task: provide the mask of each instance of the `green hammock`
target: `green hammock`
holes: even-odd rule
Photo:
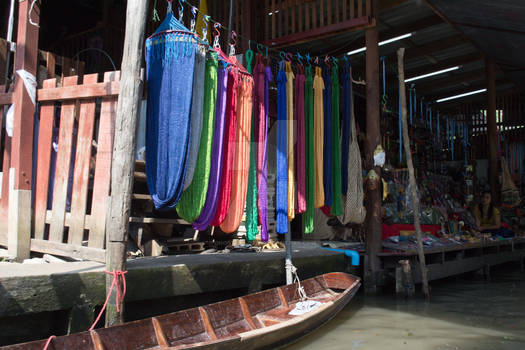
[[[313,93],[313,81],[311,67],[307,66],[305,69],[306,80],[305,89],[305,122],[306,138],[305,136],[306,154],[305,158],[306,164],[306,211],[304,215],[304,229],[305,233],[312,233],[314,228],[314,211],[315,189],[314,157],[314,116]]]
[[[211,52],[211,56],[206,60],[204,87],[203,120],[201,138],[193,180],[190,186],[183,192],[180,200],[176,208],[178,215],[185,220],[191,223],[195,221],[199,216],[204,205],[206,198],[208,187],[212,153],[212,146],[214,126],[217,92],[217,73],[218,65],[217,54]]]
[[[257,185],[256,162],[256,141],[254,137],[254,133],[255,125],[253,115],[253,109],[251,118],[252,122],[250,137],[252,147],[250,147],[249,177],[248,182],[248,187],[246,207],[246,221],[245,225],[246,227],[247,241],[254,241],[258,232],[257,223],[258,212],[257,209]],[[252,67],[253,51],[249,49],[246,53],[247,65],[247,71],[252,75]]]

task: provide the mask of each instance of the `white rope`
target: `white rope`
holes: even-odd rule
[[[308,298],[305,291],[303,286],[302,286],[299,278],[297,274],[297,269],[292,263],[291,265],[291,269],[293,276],[293,282],[296,283],[297,283],[297,289],[302,302],[303,301],[304,301],[308,299]]]
[[[39,27],[39,24],[32,21],[31,16],[32,11],[33,11],[35,3],[39,0],[33,0],[33,2],[31,4],[30,9],[28,15],[28,19],[30,23],[31,24],[37,27]]]

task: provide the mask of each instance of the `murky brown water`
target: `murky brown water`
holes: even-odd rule
[[[493,270],[490,282],[471,276],[464,279],[454,279],[431,284],[432,301],[428,304],[422,299],[411,300],[397,299],[391,295],[364,299],[362,296],[358,296],[328,324],[285,349],[289,350],[328,349],[363,350],[374,349],[401,350],[525,350],[525,273],[511,265]]]

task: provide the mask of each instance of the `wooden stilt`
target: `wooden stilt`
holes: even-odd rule
[[[411,149],[410,148],[410,141],[408,133],[406,99],[406,95],[404,77],[404,48],[400,48],[397,52],[398,58],[398,72],[400,87],[400,93],[402,117],[402,121],[403,141],[409,175],[409,182],[411,189],[411,194],[414,216],[414,222],[417,239],[417,248],[423,284],[423,291],[428,301],[429,297],[430,298],[424,252],[422,242],[422,233],[420,224],[419,207],[419,200],[417,194],[417,186],[415,178]]]
[[[107,226],[107,253],[106,270],[111,271],[124,271],[126,263],[125,254],[129,225],[129,221],[134,174],[136,139],[136,129],[143,86],[143,82],[141,78],[141,66],[144,42],[143,41],[149,0],[127,0],[126,24],[123,57],[121,68],[121,78],[116,117],[111,179],[111,193]],[[123,303],[116,298],[116,289],[110,292],[110,288],[113,276],[108,275],[106,281],[106,291],[111,294],[106,311],[106,326],[122,323],[123,319]]]
[[[14,113],[13,134],[11,142],[11,162],[9,176],[10,181],[8,231],[8,246],[9,254],[13,256],[18,260],[29,258],[30,252],[31,218],[31,186],[33,131],[35,107],[27,91],[21,76],[15,73],[15,88],[13,93]],[[33,9],[29,14],[32,1],[19,1],[17,45],[14,71],[24,70],[36,77],[38,42],[39,2],[35,2]]]
[[[367,172],[373,170],[380,176],[381,169],[377,166],[374,167],[373,156],[376,147],[381,144],[380,124],[379,83],[378,28],[376,26],[366,29],[366,108],[367,112],[366,125],[365,160],[365,168]],[[380,270],[380,260],[377,255],[381,249],[382,240],[381,198],[378,186],[374,187],[366,185],[366,205],[367,214],[365,222],[366,224],[366,263],[364,269],[364,281],[365,291],[369,294],[375,294],[377,291],[377,281]],[[375,5],[377,9],[377,1],[374,1]]]

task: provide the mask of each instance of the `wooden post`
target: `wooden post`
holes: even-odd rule
[[[411,194],[414,216],[414,222],[417,239],[417,247],[423,285],[423,291],[428,301],[429,297],[430,298],[425,258],[422,242],[422,233],[420,224],[419,201],[417,194],[417,186],[415,178],[410,142],[408,131],[407,117],[406,96],[404,77],[404,47],[397,50],[398,62],[398,72],[400,87],[399,91],[401,100],[402,120],[403,143],[407,161],[407,166],[409,174],[409,182],[411,189]]]
[[[365,168],[367,172],[374,170],[379,177],[381,172],[380,166],[374,166],[373,155],[377,146],[381,144],[380,123],[379,80],[378,30],[377,26],[366,29],[366,109],[367,113],[366,124],[365,161]],[[367,212],[366,221],[366,251],[364,273],[364,277],[365,291],[369,294],[375,294],[377,291],[377,280],[380,269],[380,261],[377,255],[381,251],[382,238],[381,197],[378,186],[372,187],[367,181],[366,192],[366,199],[365,204]],[[378,2],[374,0],[374,5]]]
[[[9,254],[20,260],[29,258],[30,252],[31,218],[31,185],[32,163],[33,131],[35,107],[25,87],[22,79],[15,71],[24,70],[36,77],[38,45],[38,28],[35,24],[39,23],[39,1],[34,4],[33,11],[29,13],[32,1],[24,0],[19,2],[17,46],[14,74],[15,78],[15,87],[13,95],[14,111],[14,120],[11,150],[11,162],[9,175],[8,247]],[[29,14],[31,19],[34,24],[29,23]]]
[[[107,248],[106,269],[110,271],[125,270],[125,252],[128,233],[135,160],[136,138],[136,129],[143,86],[143,82],[141,78],[141,66],[144,43],[144,34],[149,0],[127,0],[126,24],[123,57],[121,68],[121,78],[116,117],[111,176],[111,193],[107,226]],[[113,289],[106,311],[106,326],[122,323],[123,319],[123,305],[116,297],[116,289]],[[113,276],[108,275],[106,281],[106,289],[108,294]],[[119,303],[119,312],[117,312],[117,303]]]
[[[496,102],[495,71],[494,63],[490,58],[485,58],[487,86],[487,128],[488,132],[487,132],[489,151],[489,167],[488,176],[493,202],[499,203],[500,193],[498,174],[497,138],[496,111]]]

